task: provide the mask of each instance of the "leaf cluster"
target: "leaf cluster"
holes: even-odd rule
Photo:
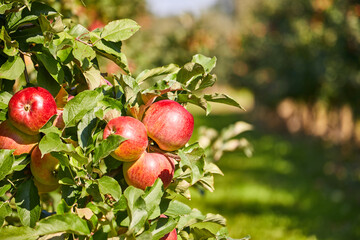
[[[217,77],[211,73],[216,64],[216,58],[209,58],[202,55],[195,55],[191,61],[183,66],[173,64],[143,71],[136,76],[132,75],[125,56],[121,49],[122,43],[133,35],[140,27],[135,21],[128,19],[116,20],[109,23],[103,28],[90,31],[83,26],[66,19],[54,9],[47,5],[37,1],[2,1],[0,7],[1,20],[0,47],[0,121],[7,119],[7,107],[12,94],[19,89],[35,85],[47,89],[55,98],[58,108],[62,110],[65,128],[59,129],[53,125],[54,117],[40,129],[42,137],[38,145],[42,154],[50,154],[59,160],[59,167],[56,173],[61,188],[52,194],[39,194],[29,168],[30,156],[26,154],[14,157],[13,150],[0,149],[0,235],[2,239],[37,239],[43,236],[60,236],[67,239],[159,239],[176,227],[180,239],[225,239],[227,235],[224,217],[216,214],[204,214],[180,201],[179,196],[191,197],[189,188],[195,186],[214,191],[213,175],[222,173],[215,164],[205,161],[205,151],[197,143],[167,154],[177,159],[174,180],[168,189],[164,189],[162,181],[158,180],[144,191],[127,185],[122,174],[122,162],[114,159],[110,155],[125,138],[112,134],[107,140],[102,138],[108,115],[111,111],[115,111],[120,115],[128,115],[141,120],[147,108],[154,102],[161,99],[172,99],[184,105],[190,103],[198,106],[205,110],[207,115],[211,110],[210,102],[218,102],[242,108],[237,102],[225,94],[202,94],[203,89],[213,86]],[[122,73],[114,76],[101,72],[99,58],[105,58],[115,63],[122,69]],[[149,151],[161,151],[153,142],[149,147]]]

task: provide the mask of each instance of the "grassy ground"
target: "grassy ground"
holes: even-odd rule
[[[207,193],[203,196],[194,191],[191,205],[204,212],[220,213],[228,219],[228,227],[232,238],[240,238],[250,235],[252,240],[301,240],[306,239],[317,240],[353,240],[360,239],[360,196],[359,192],[360,184],[359,179],[360,171],[356,170],[358,165],[353,159],[354,156],[328,144],[316,139],[302,136],[293,136],[266,131],[255,125],[255,130],[244,135],[253,143],[255,151],[253,157],[247,158],[240,152],[227,153],[218,163],[226,176],[215,177],[216,189],[214,193]],[[226,116],[196,117],[196,125],[206,125],[219,129],[240,120],[241,116],[230,115]]]

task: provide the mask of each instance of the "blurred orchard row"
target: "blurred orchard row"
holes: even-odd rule
[[[221,85],[249,91],[254,96],[256,107],[263,110],[254,113],[259,119],[266,117],[272,125],[285,126],[292,132],[300,131],[338,143],[356,142],[360,146],[360,110],[358,106],[360,99],[360,3],[354,0],[301,0],[297,1],[287,0],[225,0],[217,1],[211,8],[202,10],[200,15],[184,14],[176,16],[160,17],[150,12],[150,3],[143,0],[64,0],[58,1],[52,0],[53,6],[67,17],[75,18],[90,29],[103,27],[106,22],[121,18],[132,18],[141,25],[142,30],[134,36],[132,40],[125,43],[124,51],[128,53],[129,62],[133,72],[137,73],[138,66],[150,68],[172,62],[183,64],[196,53],[212,56],[217,56],[218,60],[216,73]],[[121,70],[113,63],[107,63],[104,59],[101,71],[112,75]],[[244,107],[251,113],[253,104]]]

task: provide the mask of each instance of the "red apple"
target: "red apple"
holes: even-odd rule
[[[174,163],[172,159],[160,153],[149,153],[145,152],[137,161],[124,163],[123,168],[124,178],[128,184],[144,190],[147,186],[152,186],[156,179],[159,178],[163,181],[164,188],[168,187],[172,180],[174,173]]]
[[[30,153],[31,151],[40,140],[40,136],[39,134],[35,135],[29,135],[22,132],[13,126],[12,125],[9,121],[10,120],[6,120],[0,124],[0,149],[15,149],[14,153],[12,154],[17,155],[19,155],[25,153]]]
[[[128,140],[123,141],[119,146],[111,155],[115,158],[122,161],[134,161],[138,159],[145,151],[148,145],[148,139],[145,127],[142,122],[132,117],[126,116],[120,116],[109,121],[106,126],[104,130],[103,139],[106,139],[109,135],[113,134],[120,135]]]
[[[38,146],[36,146],[32,152],[31,154],[31,158],[30,167],[32,174],[36,180],[40,183],[44,185],[58,185],[58,180],[56,175],[56,171],[59,165],[59,163],[58,159],[54,157],[49,153],[45,154],[42,158],[40,150]]]
[[[95,19],[88,28],[90,32],[91,31],[92,31],[98,28],[102,28],[106,25],[100,20],[98,19]]]
[[[26,133],[32,135],[38,134],[39,130],[56,112],[57,107],[55,100],[51,94],[46,89],[39,87],[30,87],[19,91],[13,95],[9,102],[8,109],[9,118],[13,126]]]
[[[148,136],[155,141],[162,150],[169,151],[174,151],[184,146],[188,142],[192,135],[194,127],[194,119],[191,113],[188,112],[183,106],[176,102],[171,100],[162,100],[152,104],[147,110],[143,119],[143,122],[147,130]]]

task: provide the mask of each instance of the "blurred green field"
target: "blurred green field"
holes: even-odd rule
[[[244,134],[254,146],[255,151],[253,157],[247,159],[242,152],[227,153],[218,163],[225,175],[216,177],[215,182],[216,192],[202,195],[196,191],[192,192],[193,200],[189,203],[203,212],[219,213],[227,218],[231,238],[240,238],[250,235],[252,240],[301,240],[306,239],[317,240],[351,240],[360,239],[359,190],[359,176],[352,172],[352,156],[344,156],[340,149],[316,139],[303,136],[292,136],[285,134],[273,133],[256,126],[254,130]],[[209,117],[197,116],[195,120],[197,126],[204,125],[219,129],[241,119],[243,115],[210,115]]]

